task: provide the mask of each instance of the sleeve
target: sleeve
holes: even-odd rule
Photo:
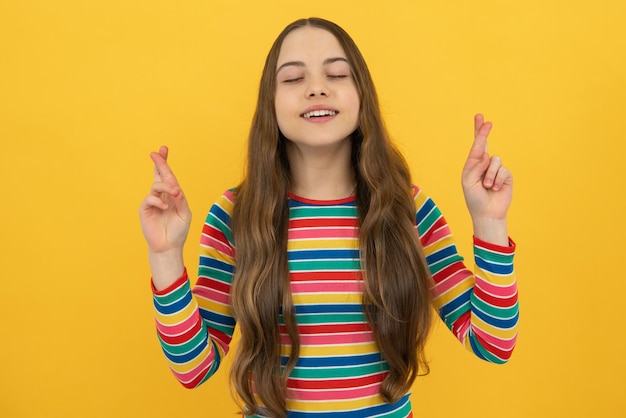
[[[498,364],[507,362],[511,356],[516,343],[519,312],[517,285],[513,262],[515,251],[515,243],[509,239],[509,246],[505,247],[484,242],[474,237],[474,249],[475,271],[470,271],[464,264],[464,260],[458,253],[455,242],[447,223],[435,203],[416,186],[414,192],[416,208],[416,225],[428,267],[434,279],[433,296],[433,304],[439,315],[446,325],[463,345],[481,359]]]
[[[230,227],[230,220],[233,204],[233,193],[229,190],[211,207],[203,227],[201,238],[198,279],[192,290],[187,272],[168,288],[157,292],[153,286],[153,296],[157,333],[161,346],[173,373],[182,385],[188,388],[197,387],[213,375],[218,369],[222,359],[227,354],[234,330],[235,322],[230,301],[230,291],[234,270],[234,248]]]

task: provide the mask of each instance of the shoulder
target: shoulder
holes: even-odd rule
[[[438,207],[432,198],[417,185],[412,185],[411,190],[415,206],[416,214],[416,222],[420,224],[426,221],[431,222],[436,222],[442,215]]]
[[[236,191],[235,187],[227,190],[212,204],[207,217],[207,223],[211,223],[211,220],[215,221],[217,220],[223,224],[228,225],[232,216]]]
[[[418,211],[425,203],[433,204],[431,197],[427,193],[423,191],[423,189],[416,185],[411,185],[411,191],[416,208]]]

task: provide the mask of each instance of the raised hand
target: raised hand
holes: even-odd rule
[[[492,127],[491,122],[485,122],[483,115],[477,114],[474,119],[474,140],[462,172],[462,184],[467,206],[474,224],[475,234],[481,238],[490,241],[503,241],[503,236],[506,232],[506,216],[511,203],[512,197],[513,178],[511,172],[503,166],[501,158],[497,156],[490,156],[488,152],[487,140]],[[499,231],[490,230],[495,228]]]
[[[182,250],[187,237],[191,221],[191,213],[184,194],[173,172],[167,163],[168,151],[167,147],[163,146],[158,153],[154,152],[149,155],[154,163],[154,182],[149,193],[140,205],[139,212],[142,230],[150,251],[153,254],[164,253],[173,250]]]

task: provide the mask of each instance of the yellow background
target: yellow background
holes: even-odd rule
[[[69,1],[1,0],[0,5],[0,269],[0,417],[225,417],[237,412],[229,394],[226,367],[198,390],[184,390],[170,374],[154,332],[146,248],[140,232],[137,209],[151,182],[152,170],[148,154],[162,144],[171,146],[171,162],[191,202],[194,218],[185,260],[195,273],[200,229],[206,212],[220,193],[240,180],[246,139],[263,61],[273,39],[286,24],[299,17],[322,16],[338,22],[354,37],[371,67],[390,131],[410,162],[415,180],[436,200],[450,223],[463,253],[471,264],[471,230],[460,187],[460,170],[472,139],[472,115],[481,111],[495,124],[489,150],[500,155],[515,174],[515,194],[510,216],[510,233],[518,243],[517,266],[521,304],[520,340],[511,362],[504,367],[484,363],[465,352],[443,325],[436,328],[427,349],[433,372],[415,383],[413,401],[415,417],[626,417],[626,371],[624,311],[625,202],[626,42],[626,3],[620,0],[590,1],[341,1],[337,2],[249,1]]]

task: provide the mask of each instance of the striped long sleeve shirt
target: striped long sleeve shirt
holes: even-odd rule
[[[358,214],[354,197],[331,201],[314,201],[291,195],[288,235],[288,259],[291,289],[301,343],[299,359],[288,380],[287,410],[292,418],[351,417],[412,417],[409,393],[394,404],[386,404],[378,391],[389,368],[378,349],[362,309],[363,282],[360,275]],[[507,248],[474,239],[475,272],[470,271],[459,254],[446,221],[433,201],[415,186],[416,228],[434,283],[432,302],[442,320],[464,346],[480,358],[493,363],[504,363],[509,359],[516,341],[518,316],[517,286],[513,266],[515,245],[511,240]],[[186,273],[168,288],[158,291],[153,287],[157,332],[162,348],[177,379],[187,388],[196,387],[212,376],[228,351],[236,323],[232,313],[229,295],[235,267],[233,242],[230,225],[234,196],[232,191],[226,191],[210,210],[202,230],[200,263],[196,285],[192,287]],[[283,362],[287,359],[290,348],[286,331],[281,326]]]

